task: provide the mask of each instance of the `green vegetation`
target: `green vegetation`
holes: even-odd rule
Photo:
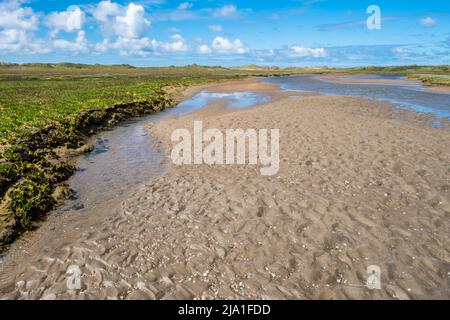
[[[381,67],[364,67],[348,69],[342,69],[341,72],[353,73],[370,74],[394,74],[407,76],[409,79],[413,79],[421,81],[424,85],[429,86],[450,86],[450,66],[446,65],[438,66],[424,66],[412,65],[410,66],[403,66]]]
[[[446,65],[438,66],[427,66],[411,65],[406,66],[399,66],[377,67],[373,66],[361,67],[346,69],[341,69],[341,72],[354,72],[371,73],[394,74],[399,74],[406,75],[422,73],[423,74],[449,73],[450,73],[450,66]]]
[[[412,79],[416,79],[422,81],[423,84],[429,86],[450,86],[450,75],[438,74],[415,74],[407,76]]]

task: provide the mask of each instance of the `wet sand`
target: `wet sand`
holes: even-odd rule
[[[450,86],[432,86],[430,87],[425,87],[429,90],[433,92],[440,93],[450,94]]]
[[[207,165],[175,166],[167,158],[168,172],[137,191],[117,209],[99,210],[95,222],[71,226],[78,229],[76,237],[66,238],[62,235],[49,239],[43,231],[20,253],[5,258],[5,263],[12,259],[16,262],[0,272],[0,294],[1,298],[50,299],[191,299],[195,298],[278,299],[450,299],[450,293],[450,153],[450,131],[447,125],[437,129],[429,125],[432,119],[382,103],[354,97],[329,97],[307,92],[294,99],[272,86],[251,82],[222,85],[223,92],[263,88],[274,99],[270,103],[244,110],[227,109],[225,101],[216,101],[208,107],[188,115],[166,119],[150,127],[151,134],[160,140],[168,155],[171,149],[170,134],[176,128],[192,128],[193,120],[202,120],[205,128],[280,128],[280,172],[274,176],[261,176],[257,166],[247,165],[211,166]],[[66,285],[66,269],[75,263],[83,273],[81,290],[68,291]],[[365,289],[366,269],[370,264],[381,267],[381,290]],[[214,92],[220,91],[222,87],[215,85]]]

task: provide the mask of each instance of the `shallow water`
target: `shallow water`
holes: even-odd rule
[[[409,79],[403,76],[395,75],[388,75],[390,74],[384,75],[377,74],[373,75],[362,75],[348,76],[338,77],[338,79],[347,80],[369,80],[384,81],[382,80],[395,81],[408,82],[412,85],[421,85],[417,82],[419,81]]]
[[[228,107],[238,109],[247,108],[259,104],[267,103],[269,101],[269,97],[264,95],[252,92],[242,92],[222,93],[218,93],[202,91],[190,99],[185,101],[180,104],[180,107],[184,110],[188,110],[189,113],[199,108],[201,108],[213,100],[226,99],[229,103]]]
[[[220,93],[203,91],[184,101],[173,108],[133,121],[129,121],[110,130],[95,135],[89,142],[95,146],[94,151],[78,160],[77,165],[80,169],[68,182],[70,187],[77,192],[77,199],[66,203],[61,210],[69,210],[73,208],[89,208],[94,209],[105,202],[112,201],[117,198],[123,198],[125,194],[148,182],[154,177],[161,175],[165,171],[164,158],[164,151],[159,147],[157,142],[150,136],[147,129],[149,124],[169,117],[187,114],[204,107],[210,102],[216,100],[228,100],[228,108],[246,108],[266,102],[270,99],[264,95],[252,92]]]
[[[412,110],[416,112],[429,113],[439,118],[445,118],[450,119],[450,95],[443,93],[437,93],[429,91],[421,85],[411,81],[411,84],[402,85],[396,84],[364,83],[339,83],[328,81],[317,76],[299,76],[297,77],[284,77],[265,79],[264,81],[281,85],[282,89],[288,91],[313,92],[317,92],[328,95],[362,96],[368,98],[388,102],[398,106]],[[343,79],[382,80],[389,80],[408,81],[405,77],[390,75],[371,75],[369,76],[359,76],[343,77]]]

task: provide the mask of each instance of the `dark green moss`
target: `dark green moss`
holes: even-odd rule
[[[52,209],[55,203],[54,199],[51,196],[52,187],[48,184],[40,184],[30,180],[23,180],[14,186],[9,195],[11,200],[10,207],[16,218],[20,224],[24,229],[30,229],[33,225],[33,221],[37,219],[41,214],[47,212]]]
[[[32,164],[28,164],[22,169],[23,171],[23,176],[27,179],[36,183],[40,185],[50,185],[51,183],[50,179],[46,176],[44,172],[43,172],[38,168]]]
[[[0,197],[4,194],[10,185],[16,182],[19,178],[17,168],[15,164],[6,162],[8,163],[0,163]]]
[[[30,161],[32,157],[31,158],[30,152],[27,148],[19,145],[13,145],[11,146],[10,146],[4,150],[3,156],[6,161],[13,162],[23,162]]]
[[[75,173],[76,169],[77,168],[69,164],[62,162],[58,162],[60,163],[55,163],[50,165],[47,170],[47,171],[57,183],[62,182],[66,180],[72,175]]]

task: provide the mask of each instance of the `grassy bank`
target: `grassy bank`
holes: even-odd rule
[[[105,107],[116,104],[147,100],[156,94],[160,94],[159,90],[165,86],[186,85],[221,79],[233,79],[256,73],[247,71],[237,71],[221,68],[207,68],[195,66],[184,68],[135,68],[128,66],[96,66],[69,64],[54,65],[40,64],[28,65],[0,65],[0,116],[2,120],[0,124],[0,141],[9,140],[12,135],[35,128],[41,128],[53,121],[61,121],[68,116],[80,111]],[[269,73],[262,71],[262,76]]]
[[[424,85],[429,86],[450,86],[450,75],[436,74],[415,74],[408,76],[411,80],[412,79],[420,80]]]

